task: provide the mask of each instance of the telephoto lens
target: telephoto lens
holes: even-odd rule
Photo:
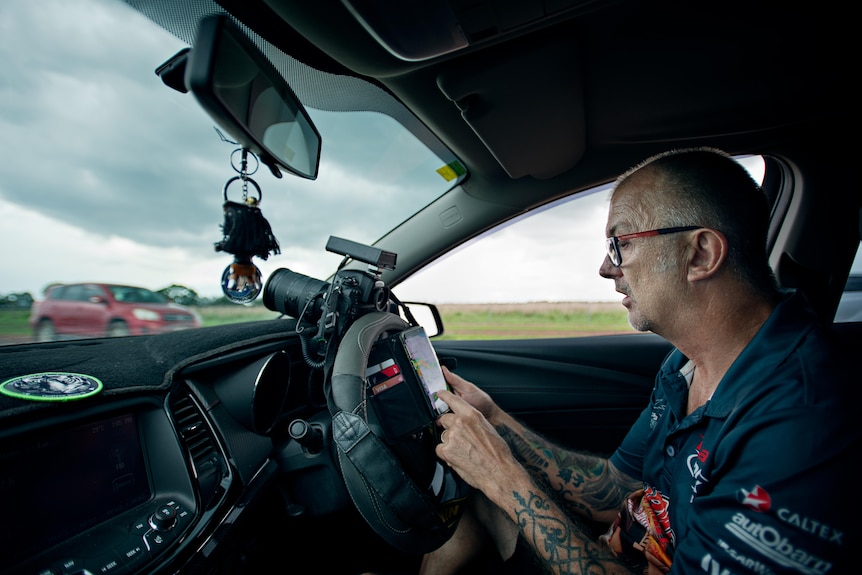
[[[263,302],[266,308],[275,311],[280,312],[294,318],[310,321],[315,321],[321,314],[324,298],[316,296],[323,294],[330,285],[326,282],[297,273],[285,268],[281,268],[274,271],[269,277],[264,287],[263,296]]]

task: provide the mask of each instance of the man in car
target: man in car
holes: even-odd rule
[[[452,392],[438,394],[452,409],[438,420],[444,431],[436,454],[478,492],[452,539],[423,559],[423,574],[453,573],[474,558],[484,542],[493,541],[511,572],[528,572],[527,565],[555,573],[675,572],[680,573],[841,573],[859,536],[852,465],[859,452],[860,432],[847,415],[856,405],[854,380],[802,294],[779,291],[766,255],[769,208],[764,194],[744,169],[725,153],[711,149],[687,149],[654,156],[620,176],[612,193],[606,229],[608,253],[599,270],[603,277],[613,280],[634,329],[660,334],[675,346],[658,373],[649,403],[610,459],[579,453],[551,444],[508,415],[480,388],[446,371]]]

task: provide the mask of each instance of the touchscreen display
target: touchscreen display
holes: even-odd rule
[[[1,536],[0,550],[4,548],[16,558],[29,556],[148,500],[151,494],[135,414],[129,413],[53,433],[7,442],[0,446],[0,502],[9,521],[0,522]]]
[[[423,327],[415,327],[401,333],[401,338],[413,368],[424,388],[430,403],[437,414],[446,413],[449,409],[447,404],[437,397],[437,392],[448,388],[435,351]]]

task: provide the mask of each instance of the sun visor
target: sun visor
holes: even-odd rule
[[[539,179],[551,178],[570,169],[578,163],[585,150],[585,113],[579,61],[571,42],[547,40],[540,45],[535,44],[517,54],[511,59],[478,54],[461,66],[447,70],[438,76],[437,82],[442,93],[460,109],[462,117],[511,178],[530,176]]]

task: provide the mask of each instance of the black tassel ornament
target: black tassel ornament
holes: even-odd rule
[[[243,304],[251,302],[257,297],[262,289],[261,270],[251,261],[254,256],[267,260],[270,254],[280,254],[280,247],[268,223],[258,206],[262,197],[260,186],[245,173],[247,151],[243,149],[243,160],[241,175],[229,179],[224,188],[224,222],[221,227],[223,234],[223,239],[215,244],[215,251],[233,254],[235,259],[223,272],[221,280],[222,291],[231,302]],[[236,181],[242,181],[243,202],[228,201],[228,188]],[[248,184],[252,185],[257,193],[257,198],[248,195]]]

